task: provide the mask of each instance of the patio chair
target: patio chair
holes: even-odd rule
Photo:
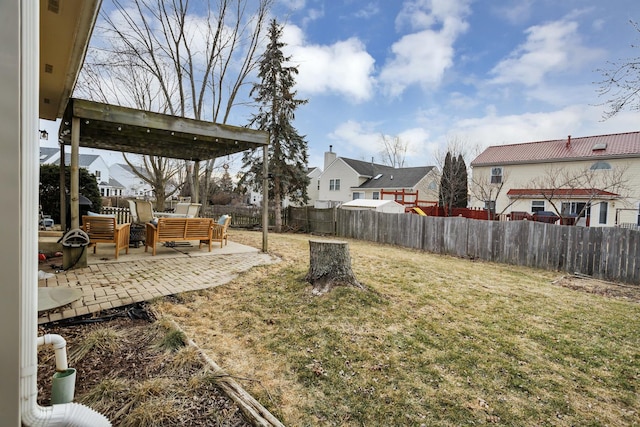
[[[154,219],[154,215],[151,202],[147,201],[137,200],[135,202],[138,219],[141,224],[145,224],[150,222]]]
[[[218,222],[213,224],[212,241],[216,242],[219,241],[222,247],[228,243],[228,228],[231,222],[231,216],[227,215],[223,215],[219,218]]]
[[[139,223],[139,220],[137,212],[136,203],[134,200],[128,200],[129,207],[130,211],[131,222],[134,223]]]
[[[117,261],[120,250],[124,248],[127,255],[129,253],[130,223],[118,224],[114,216],[100,216],[86,215],[81,218],[83,223],[82,228],[90,238],[90,242],[89,246],[93,246],[93,253],[96,253],[97,243],[106,243],[115,244],[115,258]]]
[[[194,218],[198,216],[201,205],[202,204],[199,204],[191,203],[187,208],[186,216],[189,218]]]
[[[177,203],[173,213],[176,215],[184,215],[186,218],[190,204],[191,203]]]

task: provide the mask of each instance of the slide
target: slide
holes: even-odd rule
[[[421,216],[427,216],[424,212],[420,207],[413,207],[412,209],[413,211]]]

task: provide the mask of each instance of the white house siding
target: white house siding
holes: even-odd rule
[[[512,206],[506,207],[512,200],[507,197],[509,189],[516,189],[533,188],[533,181],[553,171],[564,171],[577,173],[587,168],[597,161],[605,161],[610,164],[613,170],[617,168],[627,168],[625,175],[627,190],[624,199],[612,200],[603,200],[609,202],[606,224],[599,224],[599,203],[602,199],[592,199],[591,226],[614,226],[616,219],[616,210],[620,209],[619,223],[638,223],[638,207],[640,203],[640,158],[626,158],[624,159],[593,159],[574,161],[547,163],[504,165],[495,165],[503,168],[504,186],[496,201],[496,212],[500,213],[506,208],[505,214],[514,211],[522,211],[531,212],[531,200],[543,201],[545,198],[524,198],[513,202]],[[487,182],[492,166],[473,166],[473,176],[475,182]],[[484,201],[473,196],[471,206],[481,208],[485,206]],[[553,211],[551,204],[545,200],[545,210]],[[579,201],[579,199],[572,199],[567,201]],[[558,203],[564,201],[559,199]]]
[[[340,158],[335,159],[319,177],[320,183],[320,188],[318,194],[318,201],[331,201],[344,202],[352,200],[352,188],[361,185],[367,178],[360,178],[358,173]],[[340,179],[340,190],[330,190],[331,180]]]
[[[307,189],[307,193],[309,200],[307,204],[313,206],[316,200],[318,200],[320,192],[319,189],[320,181],[320,177],[322,174],[322,170],[319,168],[314,168],[308,175],[310,181]]]
[[[124,191],[122,192],[122,196],[127,197],[150,197],[152,194],[152,187],[139,177],[129,170],[128,165],[118,164],[113,164],[109,169],[111,178],[115,179],[124,186]]]

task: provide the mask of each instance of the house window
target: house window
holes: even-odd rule
[[[608,206],[608,202],[601,202],[600,204],[599,223],[602,224],[606,224],[607,222]]]
[[[531,212],[534,213],[545,210],[545,201],[537,201],[535,200],[531,202]]]
[[[317,185],[317,189],[319,192],[320,188],[320,181],[318,178]]]
[[[608,163],[603,161],[599,161],[594,163],[593,163],[590,168],[592,170],[608,170],[612,169],[611,165]]]
[[[95,171],[95,175],[96,179],[97,180],[99,181],[101,177],[101,172],[99,171]]]
[[[104,188],[100,188],[100,194],[103,198],[105,195],[105,190]]]
[[[496,201],[485,201],[484,204],[484,209],[489,210],[492,212],[495,212],[496,205]]]
[[[380,193],[376,191],[374,191],[372,196],[374,200],[379,200],[380,196]],[[640,217],[640,213],[639,211],[639,215]]]
[[[639,225],[640,227],[640,203],[638,209],[638,214],[637,225]]]
[[[581,214],[578,216],[582,217],[589,216],[589,208],[586,203],[582,202],[562,202],[561,209],[562,215],[568,216],[569,215],[576,215]]]
[[[491,169],[491,184],[498,184],[502,183],[503,170],[502,167],[494,167],[492,168]]]
[[[330,186],[329,190],[332,191],[339,191],[340,189],[340,179],[331,179],[330,182]]]
[[[359,192],[354,192],[352,198],[354,200],[363,198],[364,194]]]

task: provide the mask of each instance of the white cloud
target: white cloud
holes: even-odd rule
[[[512,24],[518,24],[527,20],[528,20],[531,15],[533,0],[515,0],[495,8],[495,12],[499,15],[503,17]]]
[[[304,8],[306,3],[306,0],[280,0],[280,3],[286,8],[294,10],[300,10]]]
[[[292,61],[298,68],[299,73],[296,78],[296,87],[302,94],[311,94],[331,92],[339,94],[354,102],[360,102],[370,99],[373,93],[374,79],[372,75],[374,68],[374,58],[367,52],[363,43],[358,39],[354,37],[328,45],[320,45],[306,44],[302,30],[298,26],[287,25],[284,30],[282,41],[287,44],[285,53],[292,56]]]
[[[366,154],[376,155],[378,151],[376,147],[380,144],[381,133],[375,130],[377,124],[370,122],[358,122],[350,120],[339,124],[336,128],[329,136],[332,140],[339,141],[348,153],[358,152]],[[339,156],[350,157],[350,154],[342,154],[338,153]]]
[[[392,45],[391,49],[393,56],[385,65],[380,74],[380,79],[389,94],[393,96],[400,95],[410,84],[419,84],[424,88],[430,88],[437,87],[444,75],[445,71],[452,66],[455,52],[453,46],[459,35],[467,31],[468,23],[463,19],[470,13],[467,0],[416,0],[403,3],[403,7],[396,20],[396,25],[398,29],[408,28],[414,32],[406,35]]]
[[[356,12],[355,15],[357,18],[368,19],[380,13],[380,9],[377,3],[371,2],[366,5],[361,9]]]
[[[532,26],[526,30],[527,40],[514,51],[505,59],[500,62],[490,71],[495,76],[490,83],[501,84],[519,83],[527,86],[534,86],[542,83],[547,75],[573,69],[580,70],[583,66],[601,55],[601,51],[584,47],[578,34],[578,24],[573,21],[560,20],[541,25]]]

